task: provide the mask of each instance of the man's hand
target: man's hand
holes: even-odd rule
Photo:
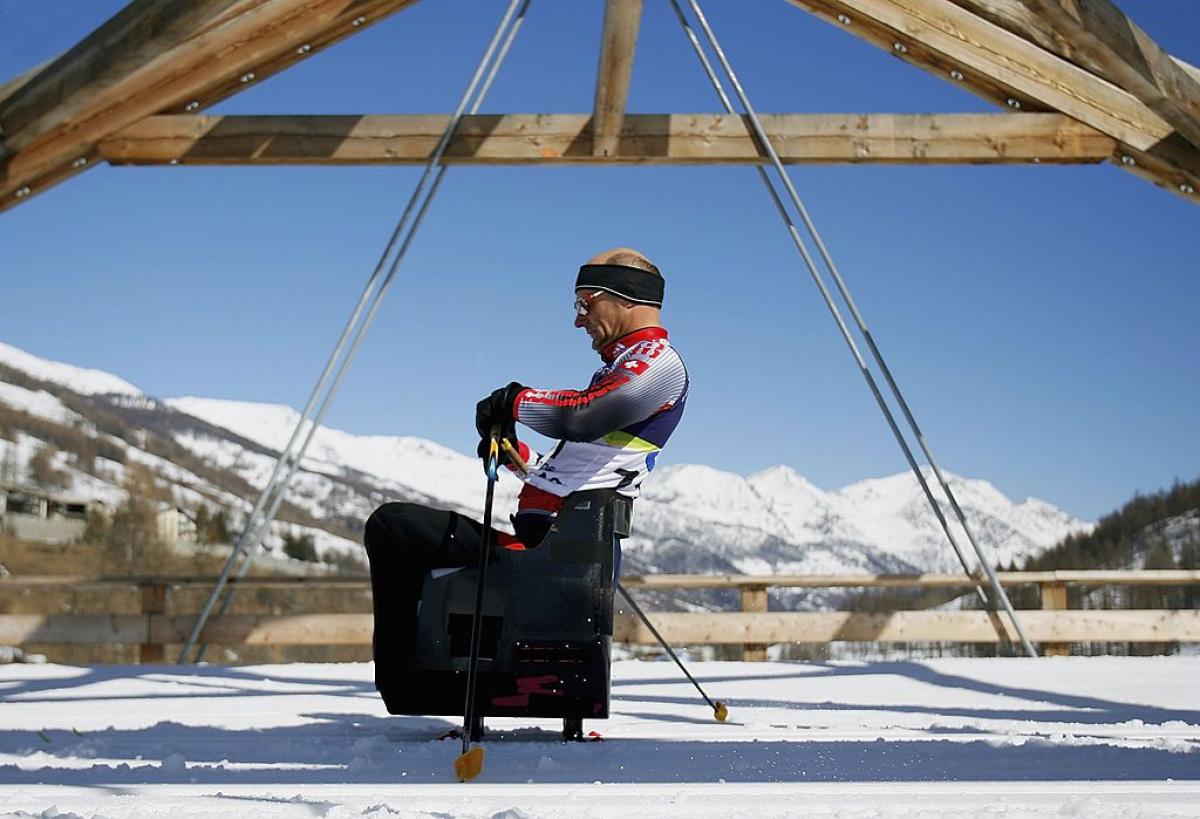
[[[513,405],[518,394],[525,389],[524,385],[514,381],[494,391],[487,397],[477,403],[476,412],[476,428],[481,438],[486,442],[493,428],[497,428],[501,436],[515,442],[517,438],[513,416]]]

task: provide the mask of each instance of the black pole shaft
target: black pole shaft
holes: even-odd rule
[[[622,596],[626,600],[637,615],[684,674],[697,690],[707,703],[715,711],[719,710],[717,704],[709,698],[700,685],[681,662],[671,647],[651,622],[645,613],[622,585],[619,582],[617,587]]]
[[[491,523],[495,483],[497,479],[498,462],[495,456],[496,444],[494,436],[491,443],[492,451],[487,466],[488,477],[483,520],[483,533],[478,570],[478,576],[469,663],[466,698],[464,708],[464,722],[462,738],[462,753],[466,754],[469,749],[472,728],[475,717],[476,693],[478,678],[479,655],[482,631],[483,609],[488,561],[492,543],[492,532]]]

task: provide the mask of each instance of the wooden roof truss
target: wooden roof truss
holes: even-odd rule
[[[762,117],[782,160],[791,163],[1092,163],[1110,161],[1194,202],[1200,200],[1200,71],[1166,53],[1109,0],[787,0],[793,5],[1000,106],[1002,114],[776,114]],[[448,119],[443,115],[279,116],[207,116],[200,111],[414,3],[410,0],[137,0],[56,60],[0,85],[0,211],[14,206],[97,164],[424,164]],[[626,114],[626,107],[643,0],[606,0],[593,113],[588,114],[512,114],[465,117],[446,154],[446,164],[752,164],[766,161],[742,117],[714,113]]]

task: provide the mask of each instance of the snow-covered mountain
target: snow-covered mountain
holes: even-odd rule
[[[628,571],[790,573],[958,571],[960,566],[914,477],[909,473],[862,481],[834,491],[824,491],[787,466],[776,466],[747,477],[698,464],[660,467],[647,482],[635,512],[634,533],[625,548]],[[248,508],[245,489],[263,487],[300,417],[291,407],[191,397],[157,401],[117,376],[45,360],[0,343],[0,404],[55,423],[72,425],[127,451],[129,460],[148,464],[173,485],[182,505],[213,501],[233,510]],[[416,500],[478,516],[484,491],[476,458],[417,437],[360,435],[319,427],[289,493],[293,521],[327,530],[319,544],[323,549],[358,550],[352,538],[371,509],[386,499]],[[1090,525],[1036,498],[1014,503],[986,481],[946,475],[979,543],[995,563],[1004,563],[1046,550],[1068,533],[1086,530]],[[77,477],[73,492],[111,499],[121,482],[120,464],[109,462],[89,470],[60,453],[61,465]],[[514,505],[520,481],[506,474],[497,490],[497,523],[504,521]],[[33,434],[21,433],[0,460],[26,462],[39,443]],[[120,416],[134,434],[115,434],[90,416],[94,413]],[[954,534],[972,564],[974,559],[965,534],[954,524]],[[931,473],[928,478],[950,521],[954,518]],[[810,604],[823,598],[805,595]]]
[[[12,368],[32,375],[40,380],[66,387],[82,395],[113,394],[138,396],[142,394],[138,388],[121,378],[99,370],[78,367],[37,357],[10,345],[0,342],[0,362]]]

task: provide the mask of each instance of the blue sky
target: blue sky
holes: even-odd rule
[[[794,178],[944,468],[991,481],[1012,498],[1041,497],[1089,519],[1110,511],[1134,494],[1200,475],[1200,274],[1195,243],[1200,209],[1114,167],[792,167]],[[826,489],[903,470],[905,463],[753,171],[746,168],[530,168],[453,168],[326,421],[351,432],[419,435],[467,452],[474,448],[472,416],[476,398],[511,379],[542,387],[581,386],[596,364],[584,334],[571,326],[571,286],[577,265],[605,246],[635,245],[657,262],[668,278],[666,323],[689,366],[694,386],[687,414],[660,463],[703,463],[742,473],[787,463]],[[0,339],[39,355],[115,372],[159,397],[194,395],[302,405],[419,174],[416,168],[116,168],[99,167],[0,216]],[[451,111],[502,11],[502,0],[427,0],[214,108],[213,113],[426,113]],[[781,2],[708,1],[705,6],[758,111],[969,112],[995,108]],[[496,112],[585,112],[591,109],[602,3],[538,1],[483,110]],[[647,2],[629,104],[634,112],[713,111],[719,108],[665,1]],[[0,82],[61,52],[122,6],[105,0],[0,0]],[[1126,1],[1122,7],[1172,53],[1200,64],[1200,5],[1191,0]]]

